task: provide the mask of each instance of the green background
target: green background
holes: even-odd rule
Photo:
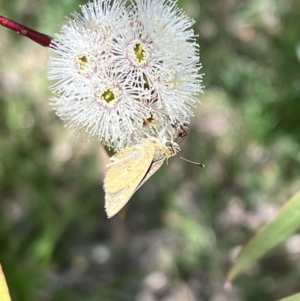
[[[49,105],[50,94],[46,71],[48,50],[4,28],[0,27],[0,260],[6,275],[13,301],[51,300],[182,301],[206,300],[217,301],[272,301],[300,291],[300,236],[295,235],[238,278],[229,292],[222,287],[238,249],[247,242],[261,226],[272,219],[278,210],[300,187],[300,2],[296,0],[277,1],[273,0],[259,1],[183,0],[178,3],[196,22],[194,28],[199,37],[201,60],[203,64],[205,94],[201,95],[202,105],[197,107],[189,135],[181,144],[182,156],[205,164],[207,168],[201,169],[178,158],[172,158],[133,196],[123,215],[107,220],[104,210],[103,178],[108,158],[100,144],[64,127]],[[66,0],[62,1],[30,0],[0,0],[0,13],[18,22],[50,35],[57,32],[65,17],[85,2]]]

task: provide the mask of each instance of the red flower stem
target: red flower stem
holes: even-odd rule
[[[15,32],[24,36],[45,47],[49,47],[52,40],[52,37],[49,36],[38,32],[34,30],[20,24],[3,16],[0,15],[0,25],[1,25],[10,29]]]

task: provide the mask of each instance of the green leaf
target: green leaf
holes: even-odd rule
[[[276,217],[268,224],[263,227],[249,242],[242,250],[239,254],[235,263],[229,272],[227,278],[227,285],[230,285],[235,277],[246,269],[258,259],[262,257],[264,254],[277,245],[282,242],[294,233],[300,226],[300,192],[299,192],[291,198],[280,210]]]
[[[278,300],[280,301],[299,301],[300,299],[300,293],[293,295],[285,298],[283,299]]]

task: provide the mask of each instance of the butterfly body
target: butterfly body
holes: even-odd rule
[[[107,215],[110,218],[120,211],[126,204],[134,193],[158,170],[165,160],[177,154],[180,150],[179,145],[175,142],[167,140],[162,140],[153,137],[142,140],[140,144],[129,147],[123,149],[111,158],[110,162],[107,166],[107,172],[104,180],[105,200],[105,207]]]

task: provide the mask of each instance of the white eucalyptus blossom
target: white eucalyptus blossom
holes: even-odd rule
[[[152,92],[152,102],[157,102],[159,107],[163,107],[166,111],[172,123],[183,119],[189,119],[193,114],[191,109],[199,100],[197,97],[202,90],[201,84],[202,80],[202,75],[198,74],[200,69],[198,45],[195,41],[195,36],[191,27],[195,22],[185,15],[183,11],[177,7],[177,1],[167,0],[139,0],[134,5],[136,24],[134,31],[139,26],[139,40],[142,41],[141,47],[144,54],[144,59],[140,69],[135,71],[138,73],[143,73],[146,77],[150,84]]]
[[[48,65],[48,74],[50,79],[56,82],[50,87],[54,94],[52,102],[57,114],[67,126],[76,127],[99,139],[102,143],[116,150],[139,143],[141,139],[163,132],[167,137],[173,137],[176,130],[174,124],[187,123],[193,115],[192,108],[198,101],[197,95],[202,91],[198,48],[193,31],[190,28],[193,23],[177,6],[176,0],[137,0],[126,7],[124,0],[96,0],[81,7],[81,13],[74,13],[62,27],[60,33],[55,36],[51,46],[56,55],[50,57]]]

